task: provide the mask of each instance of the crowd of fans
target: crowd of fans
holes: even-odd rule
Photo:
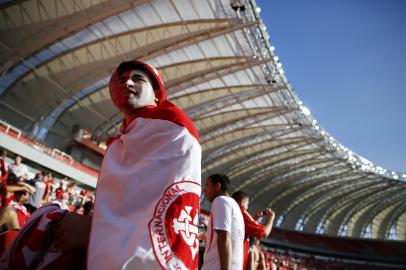
[[[33,173],[23,162],[22,157],[18,155],[14,155],[14,162],[7,163],[8,152],[3,149],[0,152],[0,163],[1,167],[0,182],[0,232],[9,231],[22,228],[32,213],[37,209],[47,202],[59,202],[65,208],[72,212],[89,215],[93,210],[94,192],[82,187],[78,187],[74,181],[65,177],[61,179],[53,176],[51,172],[41,172]]]
[[[347,259],[343,259],[331,257],[320,256],[308,253],[299,253],[290,251],[286,249],[281,249],[269,248],[262,246],[262,250],[264,253],[266,260],[267,269],[272,270],[316,270],[320,269],[331,270],[371,270],[400,269],[399,267],[395,266],[374,263],[366,261],[360,261]]]
[[[250,270],[255,270],[259,269],[270,270],[305,270],[316,269],[309,264],[309,262],[286,254],[277,253],[266,248],[256,239],[251,237],[249,240],[250,246],[250,250],[248,260],[248,265],[243,269]],[[199,262],[199,270],[203,263],[203,255],[205,250],[206,242],[206,234],[209,222],[210,222],[210,213],[203,210],[200,215],[199,222],[199,237],[200,241],[199,254],[200,255]]]
[[[75,212],[84,215],[91,215],[93,210],[94,192],[87,189],[77,186],[75,182],[66,178],[59,179],[53,176],[51,172],[41,172],[33,173],[23,161],[22,156],[10,154],[4,149],[0,151],[0,163],[1,167],[0,194],[1,198],[0,207],[0,232],[12,231],[22,228],[32,213],[46,203],[58,201],[71,212]],[[276,257],[263,249],[263,247],[256,238],[252,237],[247,239],[249,243],[249,255],[246,269],[306,269],[304,268],[287,268],[293,264],[289,264],[283,261],[279,264],[280,260]],[[208,224],[210,218],[208,213],[203,211],[200,218],[200,246],[201,255],[204,251],[205,241],[205,234]],[[269,225],[265,232],[260,231],[259,235],[269,234],[270,229]],[[234,198],[241,201],[241,200],[241,195]],[[13,162],[7,162],[11,157],[13,157]],[[241,206],[242,211],[245,209]],[[262,230],[259,226],[258,230]]]
[[[300,260],[284,254],[277,254],[271,250],[267,249],[261,244],[259,240],[253,237],[249,237],[249,247],[248,260],[247,265],[244,266],[244,270],[304,270],[317,269],[310,266],[302,260]],[[210,213],[204,210],[202,210],[200,214],[199,221],[199,238],[200,242],[199,251],[199,268],[200,270],[203,263],[203,257],[205,249],[206,243],[206,236],[207,230],[210,220]]]
[[[7,151],[3,149],[0,154],[0,233],[15,230],[22,228],[32,213],[46,203],[57,201],[70,211],[83,215],[92,215],[94,198],[94,192],[82,187],[77,186],[75,182],[66,178],[58,179],[49,172],[41,172],[33,173],[23,161],[19,155],[9,155]],[[270,234],[274,217],[274,213],[269,209],[260,210],[253,218],[247,212],[249,200],[248,196],[242,191],[237,191],[231,196],[239,205],[243,214],[246,231],[245,248],[244,254],[249,256],[245,259],[243,270],[300,270],[323,269],[376,269],[371,267],[360,268],[355,264],[338,260],[334,258],[317,258],[313,255],[292,253],[286,250],[268,248],[258,240]],[[202,210],[199,219],[199,269],[201,268],[206,244],[206,235],[210,220],[210,212]],[[11,156],[13,156],[14,162],[7,162]]]

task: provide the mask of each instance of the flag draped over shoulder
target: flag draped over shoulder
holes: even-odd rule
[[[128,125],[122,127],[118,135],[111,141],[104,158],[97,186],[95,206],[88,252],[88,269],[197,269],[198,255],[198,222],[201,187],[201,149],[196,129],[185,113],[167,100],[165,90],[158,72],[147,65],[148,70],[159,82],[160,89],[153,89],[162,92],[155,96],[160,98],[158,106],[143,107]]]
[[[21,270],[36,269],[40,270],[63,269],[85,269],[85,257],[83,252],[73,251],[64,253],[55,248],[55,228],[56,224],[68,211],[66,206],[58,202],[52,203],[48,203],[35,211],[22,229],[15,237],[12,242],[7,248],[0,260],[0,269]]]

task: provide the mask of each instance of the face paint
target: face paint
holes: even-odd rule
[[[144,107],[150,105],[156,105],[155,100],[155,94],[151,82],[150,82],[146,73],[142,71],[138,70],[127,70],[117,77],[113,83],[110,88],[110,94],[115,105],[122,111],[126,111],[130,110]]]

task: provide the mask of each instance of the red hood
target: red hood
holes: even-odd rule
[[[147,73],[149,76],[154,89],[156,98],[158,99],[157,106],[148,106],[141,108],[132,116],[132,120],[140,117],[152,119],[161,119],[170,121],[188,129],[190,133],[199,141],[199,136],[196,128],[188,117],[185,112],[169,101],[167,99],[166,89],[163,83],[162,77],[158,70],[145,63],[135,60],[120,64],[118,68],[113,73],[110,82],[113,81],[114,77],[118,75],[118,70],[123,65],[125,65],[127,71],[128,68],[135,69],[139,69]],[[119,134],[125,133],[126,128],[129,123],[126,124],[124,120],[119,130]],[[109,145],[116,137],[108,138],[107,144]],[[121,70],[122,73],[125,70]]]

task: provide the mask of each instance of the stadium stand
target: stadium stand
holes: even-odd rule
[[[94,188],[96,184],[98,173],[95,169],[90,168],[76,161],[69,155],[57,149],[48,147],[32,139],[25,135],[18,129],[3,121],[0,121],[0,131],[1,141],[0,146],[18,154],[28,159],[36,162],[44,167],[70,177],[82,183],[90,186]]]
[[[319,235],[281,229],[282,228],[273,228],[271,236],[262,243],[267,247],[271,247],[287,251],[288,250],[298,253],[310,254],[314,257],[319,256],[323,257],[329,260],[340,260],[343,264],[345,260],[356,262],[361,265],[379,265],[387,267],[400,268],[406,265],[406,241],[398,241],[366,239],[358,239],[346,237],[338,237]]]

